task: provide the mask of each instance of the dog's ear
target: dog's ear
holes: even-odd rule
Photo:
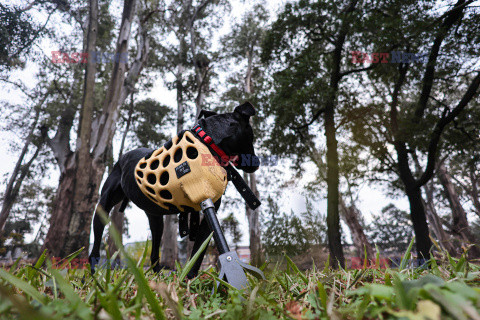
[[[243,104],[239,106],[237,106],[234,110],[234,112],[241,114],[243,116],[248,118],[255,115],[255,110],[253,106],[250,102],[249,103],[248,101]]]
[[[199,114],[198,119],[201,119],[203,116],[203,118],[207,118],[211,116],[217,115],[217,112],[211,111],[206,110],[202,109]]]

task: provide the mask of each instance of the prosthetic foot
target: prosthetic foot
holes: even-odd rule
[[[217,218],[213,202],[210,198],[201,203],[201,208],[210,227],[214,234],[213,235],[217,248],[220,254],[219,258],[220,268],[220,272],[219,277],[225,280],[234,287],[240,290],[248,287],[248,283],[245,271],[249,272],[259,279],[265,279],[263,272],[259,269],[250,265],[241,262],[236,252],[229,249]]]

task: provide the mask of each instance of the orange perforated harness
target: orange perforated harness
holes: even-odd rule
[[[152,201],[164,209],[172,209],[172,206],[177,208],[179,212],[200,211],[200,203],[207,199],[212,199],[215,203],[223,194],[228,183],[226,169],[217,165],[207,165],[208,161],[201,161],[206,156],[211,158],[212,154],[207,146],[190,131],[185,131],[181,137],[177,136],[172,139],[171,147],[164,146],[156,150],[152,154],[141,159],[137,164],[135,171],[136,182],[143,193]]]

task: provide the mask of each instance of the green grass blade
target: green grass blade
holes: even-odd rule
[[[151,308],[156,318],[162,320],[166,318],[162,309],[155,295],[149,286],[144,274],[143,270],[139,269],[136,265],[134,261],[127,253],[122,244],[119,232],[118,232],[113,224],[111,224],[109,230],[111,235],[114,240],[115,244],[123,254],[128,267],[130,272],[134,275],[138,285],[138,289],[142,292]],[[100,208],[97,212],[106,225],[110,222],[105,213],[105,211]]]
[[[205,250],[213,236],[213,232],[212,232],[207,239],[203,242],[201,246],[194,256],[187,262],[181,273],[179,277],[179,281],[181,282],[184,280],[188,273],[191,269],[202,253]]]
[[[297,275],[299,275],[303,282],[308,285],[308,281],[307,277],[303,274],[292,260],[286,255],[285,254],[286,261],[287,259],[287,264],[294,270]]]
[[[399,270],[403,270],[405,269],[408,262],[409,259],[410,261],[411,251],[415,240],[415,236],[414,236],[411,241],[405,253],[402,258],[400,265]]]
[[[43,304],[47,303],[48,299],[46,296],[45,296],[32,286],[26,282],[9,273],[2,269],[0,269],[0,277],[13,286],[20,289],[21,290],[31,297],[36,300],[40,303]]]

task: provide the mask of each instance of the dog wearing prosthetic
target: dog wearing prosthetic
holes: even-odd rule
[[[130,200],[147,214],[152,235],[151,263],[155,272],[159,272],[163,268],[159,264],[159,252],[164,225],[163,216],[169,214],[176,214],[187,211],[198,216],[199,209],[198,200],[202,195],[198,192],[199,187],[206,192],[205,198],[213,198],[216,211],[219,207],[222,195],[227,183],[225,169],[217,164],[214,166],[212,153],[207,153],[210,168],[199,168],[198,161],[205,154],[197,154],[206,151],[226,155],[228,159],[223,159],[223,165],[231,159],[237,159],[235,166],[249,174],[258,170],[258,161],[244,161],[240,159],[256,159],[253,143],[253,131],[248,119],[255,115],[255,108],[247,102],[235,108],[233,113],[218,114],[214,112],[202,110],[196,127],[189,131],[183,131],[159,149],[139,148],[124,154],[114,166],[101,191],[99,205],[108,214],[115,205],[122,201],[120,212],[124,210]],[[100,260],[100,246],[105,225],[97,212],[93,219],[94,243],[89,259],[93,274],[96,263]],[[195,240],[191,256],[195,254],[211,232],[207,222],[204,218],[200,223],[194,236]],[[204,256],[204,251],[187,276],[191,279],[197,275]],[[189,188],[185,188],[184,178],[190,178]],[[152,171],[160,167],[164,174]],[[201,169],[200,173],[193,175],[191,171]]]

